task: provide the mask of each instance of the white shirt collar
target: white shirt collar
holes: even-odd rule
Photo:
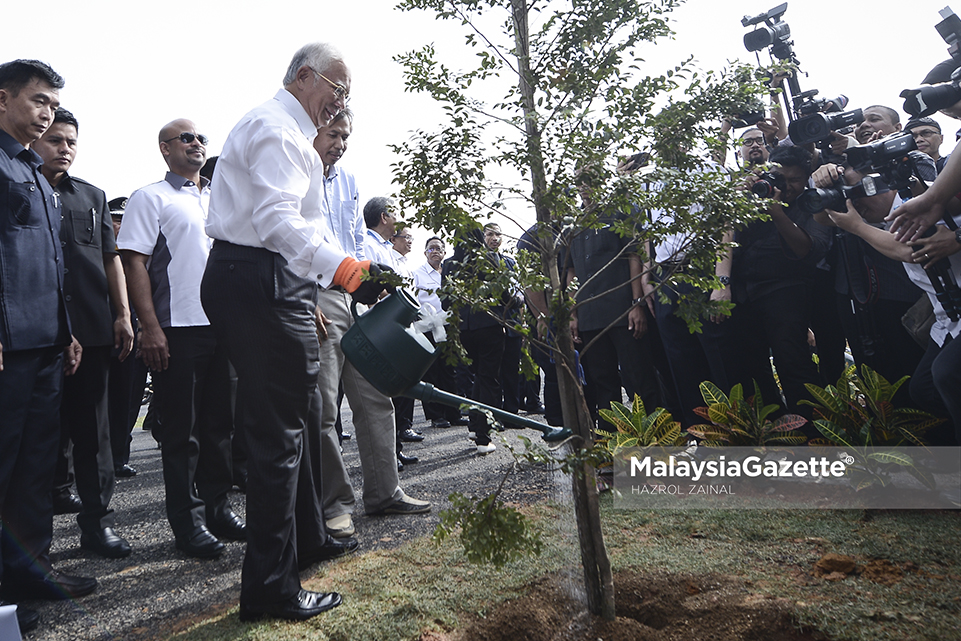
[[[296,121],[303,134],[312,142],[317,134],[317,128],[304,108],[294,95],[282,87],[273,98],[279,101]]]

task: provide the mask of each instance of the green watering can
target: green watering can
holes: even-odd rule
[[[572,435],[568,428],[556,428],[440,390],[420,380],[437,357],[434,347],[424,335],[411,326],[420,318],[420,306],[414,297],[403,288],[397,288],[394,292],[379,302],[362,315],[357,314],[356,302],[352,303],[351,312],[355,321],[341,339],[341,346],[345,356],[364,378],[385,395],[392,397],[401,395],[428,402],[434,402],[458,408],[463,404],[473,405],[487,411],[500,420],[540,431],[547,442],[561,441]]]

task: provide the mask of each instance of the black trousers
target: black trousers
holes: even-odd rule
[[[3,369],[0,373],[0,529],[0,579],[5,583],[40,577],[50,569],[49,550],[51,542],[53,514],[51,490],[60,430],[57,413],[62,397],[63,363],[61,348],[44,348],[22,351],[3,351]]]
[[[904,376],[914,373],[925,352],[903,327],[901,319],[914,303],[882,300],[864,306],[854,305],[847,295],[837,295],[838,308],[848,342],[857,365],[866,364],[892,383]],[[916,407],[910,396],[908,386],[904,385],[898,390],[894,400],[896,406]]]
[[[521,389],[520,360],[521,362],[522,339],[521,335],[511,336],[508,331],[505,336],[505,346],[501,361],[500,376],[502,391],[502,401],[498,407],[506,411],[515,414],[519,411],[521,403],[520,395]]]
[[[164,328],[170,354],[168,369],[154,373],[154,383],[159,389],[160,434],[154,434],[162,445],[161,451],[165,488],[165,500],[168,519],[176,536],[185,536],[227,506],[227,493],[232,485],[230,438],[232,427],[229,370],[226,347],[217,337],[210,326]]]
[[[464,347],[472,361],[471,367],[474,371],[474,381],[469,399],[497,408],[501,401],[501,387],[499,379],[500,365],[504,350],[505,330],[500,325],[461,332],[461,340]],[[478,411],[471,411],[469,417],[470,429],[475,432],[477,445],[486,445],[490,443],[489,431],[490,427],[484,414]]]
[[[737,303],[733,312],[733,320],[738,333],[741,350],[739,382],[743,385],[745,398],[754,394],[753,381],[757,382],[765,404],[780,403],[780,394],[769,362],[772,354],[789,412],[811,418],[812,411],[810,406],[798,404],[801,399],[811,398],[804,384],[809,383],[817,384],[821,380],[807,341],[809,322],[809,287],[804,284],[795,284],[760,296],[755,300]]]
[[[112,347],[84,347],[80,366],[74,375],[65,378],[60,414],[61,434],[61,447],[58,457],[57,481],[68,479],[66,450],[69,443],[73,443],[73,463],[77,490],[84,507],[76,518],[82,532],[95,532],[106,527],[114,527],[114,512],[109,506],[115,484],[113,454],[111,449],[107,389]]]
[[[922,359],[909,382],[909,390],[913,401],[924,410],[942,418],[949,418],[948,422],[930,430],[926,435],[929,443],[936,446],[956,446],[961,444],[961,368],[961,341],[947,336],[943,346],[939,346],[934,340],[929,338],[928,347]]]
[[[292,273],[280,255],[261,248],[243,247],[217,240],[211,250],[200,293],[204,308],[217,336],[226,343],[232,364],[237,372],[237,395],[244,400],[241,424],[248,452],[247,517],[247,548],[242,573],[241,604],[259,605],[287,600],[299,592],[298,555],[308,555],[326,540],[321,503],[320,446],[319,344],[317,340],[313,314],[317,301],[317,284]]]
[[[610,409],[612,401],[623,402],[622,387],[626,390],[629,402],[633,402],[634,394],[640,395],[648,412],[662,405],[656,373],[654,368],[650,336],[646,334],[639,339],[635,339],[631,330],[624,326],[611,328],[602,334],[600,331],[579,331],[582,348],[598,338],[581,356],[589,391],[589,398],[593,403],[592,412],[596,418],[598,409]]]

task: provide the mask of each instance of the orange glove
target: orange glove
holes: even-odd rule
[[[333,284],[343,287],[349,293],[354,292],[362,283],[363,272],[370,270],[370,260],[359,261],[350,257],[346,257],[338,267],[332,280]]]

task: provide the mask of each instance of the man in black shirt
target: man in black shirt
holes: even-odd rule
[[[771,154],[770,162],[778,166],[770,171],[783,179],[783,185],[774,188],[773,203],[768,210],[771,220],[755,222],[735,234],[738,245],[734,253],[731,278],[732,298],[735,304],[733,316],[743,349],[740,380],[746,395],[753,394],[753,380],[758,383],[765,403],[778,403],[779,397],[769,362],[769,354],[773,354],[781,385],[791,412],[802,413],[797,402],[807,394],[803,384],[818,382],[818,373],[812,359],[807,341],[810,288],[816,274],[816,264],[826,253],[830,240],[829,231],[796,206],[795,201],[806,187],[811,173],[811,155],[800,147],[783,147]]]
[[[51,489],[59,434],[57,419],[64,373],[72,375],[80,364],[80,345],[71,337],[63,295],[63,254],[57,238],[60,225],[59,199],[40,172],[41,159],[30,147],[52,123],[64,79],[45,64],[34,60],[19,60],[0,65],[0,281],[4,285],[0,302],[0,505],[0,600],[79,598],[97,589],[96,579],[66,575],[53,569],[49,556],[52,531]],[[40,617],[34,611],[17,608],[22,631],[36,626]]]
[[[81,531],[81,547],[111,559],[130,555],[130,545],[114,532],[114,512],[109,506],[115,480],[108,419],[107,384],[112,348],[120,348],[120,360],[125,359],[132,349],[133,335],[123,269],[104,192],[90,184],[67,174],[77,151],[78,123],[72,113],[58,107],[53,123],[33,147],[44,161],[41,171],[59,195],[63,206],[60,237],[64,255],[64,294],[73,332],[84,348],[84,360],[76,375],[65,380],[60,414],[61,442],[57,480],[69,484],[66,451],[69,441],[73,442],[73,455],[77,487],[83,507],[77,518]],[[116,313],[115,321],[110,308],[111,302]]]

